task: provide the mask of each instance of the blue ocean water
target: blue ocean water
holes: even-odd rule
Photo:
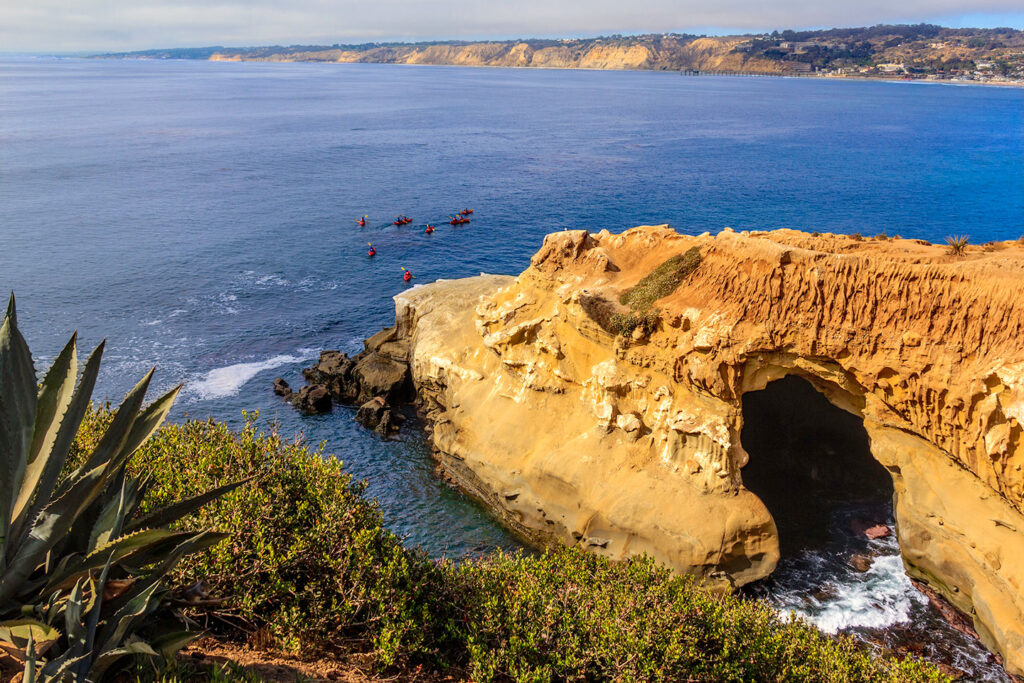
[[[682,232],[791,227],[822,231],[896,234],[938,241],[951,234],[968,234],[975,243],[1024,234],[1024,89],[768,78],[688,77],[668,73],[487,69],[374,65],[224,63],[24,58],[0,61],[0,292],[16,291],[22,327],[44,365],[75,328],[86,346],[109,340],[98,393],[116,400],[153,364],[159,389],[187,383],[172,418],[211,416],[238,425],[243,410],[258,409],[289,433],[303,433],[367,479],[394,529],[439,555],[517,545],[482,510],[433,477],[428,445],[414,428],[385,444],[358,428],[345,408],[325,417],[299,417],[270,392],[276,375],[298,384],[300,368],[325,347],[357,351],[363,338],[393,321],[392,296],[404,288],[400,267],[410,268],[420,282],[492,272],[519,273],[549,231],[574,228],[621,230],[640,224],[668,223]],[[452,229],[443,220],[467,205],[476,209],[472,224]],[[415,218],[409,227],[389,225],[397,212]],[[441,225],[433,235],[422,234],[427,219]],[[368,241],[378,248],[375,260],[365,258]],[[354,221],[368,213],[367,228]]]

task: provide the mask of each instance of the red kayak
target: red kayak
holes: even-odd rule
[[[393,221],[393,225],[399,226],[411,223],[413,219],[404,216],[397,218]]]
[[[449,223],[452,225],[459,225],[469,223],[471,219],[464,217],[452,217]]]
[[[475,210],[466,208],[459,212],[461,216],[466,216],[474,213],[474,211]]]
[[[435,231],[435,226],[428,224],[426,226],[425,233],[427,234],[431,234]]]

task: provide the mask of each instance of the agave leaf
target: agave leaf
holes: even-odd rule
[[[86,638],[85,627],[82,621],[83,608],[88,609],[88,605],[83,606],[83,599],[82,582],[78,581],[71,592],[65,613],[65,625],[69,646],[67,651],[74,657],[78,657],[84,654]]]
[[[36,678],[36,668],[37,656],[31,631],[28,637],[28,642],[26,650],[26,658],[23,679],[26,683],[34,683]]]
[[[101,342],[92,352],[86,362],[81,378],[62,421],[58,433],[51,450],[51,457],[47,458],[37,486],[38,495],[32,502],[27,512],[23,515],[19,526],[12,529],[11,538],[20,543],[28,532],[30,523],[37,518],[40,512],[53,498],[56,484],[82,420],[88,408],[99,369],[105,342]],[[69,477],[68,482],[72,481],[74,477]]]
[[[59,639],[61,635],[59,631],[38,620],[26,618],[0,622],[0,649],[20,660],[24,659],[28,643],[30,640],[34,643],[37,654],[42,654]]]
[[[60,568],[50,576],[45,591],[57,590],[86,575],[108,562],[117,562],[138,552],[171,538],[187,535],[181,532],[174,532],[164,529],[147,529],[117,538],[84,557],[80,557],[74,562]]]
[[[138,415],[126,439],[114,460],[118,464],[123,463],[157,430],[166,417],[183,385],[179,384],[159,398],[154,401]]]
[[[126,656],[133,655],[148,655],[154,657],[160,656],[150,645],[142,641],[138,640],[100,654],[94,661],[88,672],[88,681],[100,681],[110,667]]]
[[[5,569],[8,553],[8,537],[15,500],[18,495],[28,460],[29,449],[31,444],[37,399],[36,377],[29,349],[17,326],[15,301],[13,293],[10,298],[7,314],[0,328],[0,573]]]
[[[114,614],[106,620],[106,624],[98,635],[99,652],[103,653],[117,648],[128,633],[132,632],[137,623],[159,606],[159,600],[154,600],[154,595],[159,587],[159,581],[153,581],[148,588],[138,593],[129,600]]]
[[[47,553],[70,529],[77,515],[99,493],[104,481],[102,468],[95,468],[79,478],[63,495],[50,503],[40,513],[25,541],[19,545],[6,570],[0,573],[0,604],[4,604],[16,596],[29,577],[41,563]]]
[[[108,576],[112,560],[108,559],[97,581],[89,580],[93,595],[93,604],[86,614],[84,652],[87,656],[75,666],[74,675],[76,681],[85,681],[89,680],[90,659],[94,658],[96,637],[103,604],[102,592]]]
[[[120,535],[128,511],[126,507],[128,492],[128,482],[122,477],[121,485],[118,489],[117,496],[107,500],[93,526],[87,549],[90,553],[104,546],[112,539]]]
[[[35,418],[34,433],[23,481],[13,509],[13,518],[16,524],[30,503],[51,454],[51,450],[59,432],[60,424],[72,398],[77,372],[77,332],[70,339],[49,369],[39,389]],[[64,454],[57,454],[62,460]]]
[[[122,566],[134,573],[144,572],[145,568],[155,565],[163,566],[169,557],[173,557],[181,546],[195,539],[195,547],[181,554],[190,554],[215,545],[226,539],[229,535],[207,530],[199,533],[189,532],[183,532],[173,538],[169,538],[148,548],[139,551],[122,561]],[[177,560],[167,566],[165,573],[172,569]],[[186,539],[183,543],[182,538]]]
[[[154,371],[150,370],[127,394],[116,412],[113,419],[91,455],[83,466],[78,469],[72,476],[101,466],[106,468],[111,461],[122,449],[132,429]]]
[[[200,508],[207,503],[218,498],[223,495],[248,482],[256,477],[250,477],[245,479],[224,485],[201,494],[181,500],[154,511],[128,525],[127,530],[131,531],[137,528],[143,528],[165,526],[177,521]]]
[[[207,633],[204,631],[175,631],[171,632],[164,632],[151,639],[150,645],[166,659],[171,659],[182,649],[190,643]]]
[[[40,673],[40,680],[46,683],[53,681],[67,681],[73,670],[82,662],[86,660],[86,656],[82,655],[75,657],[70,657],[67,652],[62,655],[47,662],[43,667]],[[71,683],[78,683],[77,679],[71,679]]]

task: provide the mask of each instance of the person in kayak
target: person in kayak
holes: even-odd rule
[[[403,273],[403,280],[407,283],[411,281],[414,277],[410,271],[402,267]]]
[[[435,226],[428,224],[427,224],[425,229],[425,233],[427,234],[431,234],[435,231]]]
[[[368,257],[374,257],[376,252],[374,247],[373,247],[372,243],[368,243],[369,247],[370,247],[367,253]]]
[[[366,218],[365,214],[362,218],[355,222],[361,227],[365,227],[366,223]]]

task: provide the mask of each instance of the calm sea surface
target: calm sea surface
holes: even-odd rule
[[[76,328],[85,346],[109,339],[98,394],[117,400],[153,363],[159,389],[186,382],[172,419],[210,416],[238,425],[243,410],[258,409],[291,433],[302,432],[368,480],[393,529],[434,553],[454,555],[517,545],[475,505],[434,478],[426,442],[414,428],[385,444],[354,425],[349,409],[318,417],[300,417],[270,393],[270,381],[279,375],[298,385],[300,368],[325,347],[356,352],[362,339],[393,320],[392,296],[403,289],[400,267],[412,269],[419,281],[522,271],[547,232],[569,228],[620,231],[638,224],[669,223],[681,232],[791,227],[822,231],[896,234],[936,241],[962,232],[976,243],[1024,235],[1024,90],[802,79],[686,77],[665,73],[561,71],[348,65],[10,59],[0,63],[0,292],[16,291],[22,328],[44,365]],[[466,206],[477,209],[471,225],[452,229],[442,220]],[[416,219],[410,227],[391,227],[396,212]],[[433,236],[421,232],[427,219],[441,225]],[[368,241],[379,250],[375,260],[365,258]],[[368,213],[366,229],[354,222]]]

